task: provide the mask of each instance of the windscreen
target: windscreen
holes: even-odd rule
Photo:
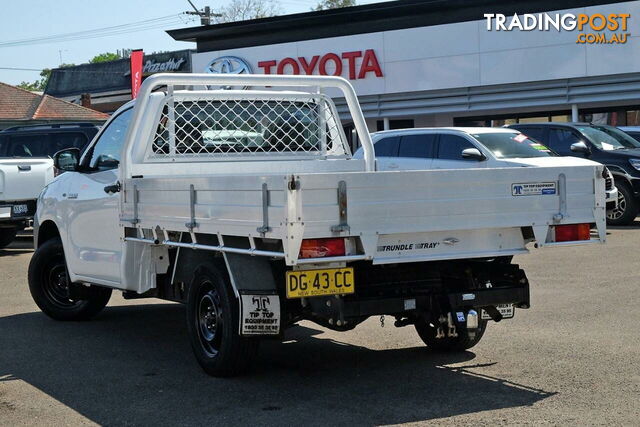
[[[498,132],[494,133],[480,133],[471,135],[492,152],[496,157],[501,159],[508,158],[518,158],[547,157],[553,155],[551,151],[545,146],[521,133],[515,133]]]
[[[622,149],[640,148],[640,143],[633,138],[613,126],[595,125],[590,125],[588,126],[578,126],[578,129],[598,148],[607,151]]]

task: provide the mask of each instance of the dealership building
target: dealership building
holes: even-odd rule
[[[497,126],[515,122],[580,120],[619,125],[640,125],[640,3],[590,0],[521,1],[491,0],[451,0],[429,1],[403,0],[338,9],[167,31],[176,40],[197,42],[197,50],[191,57],[192,72],[340,75],[350,80],[357,92],[370,130],[436,126]],[[338,110],[347,113],[344,101],[337,99]],[[349,130],[349,117],[344,117],[344,125]],[[502,23],[496,15],[507,16]],[[577,21],[586,20],[578,29]]]

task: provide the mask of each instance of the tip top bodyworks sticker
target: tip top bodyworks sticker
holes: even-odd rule
[[[511,188],[513,196],[523,196],[546,195],[555,195],[557,191],[556,184],[555,182],[535,182],[533,183],[516,183],[512,184]]]

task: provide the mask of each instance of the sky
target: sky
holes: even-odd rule
[[[61,63],[85,63],[95,55],[105,52],[114,52],[119,49],[143,49],[147,52],[195,48],[195,43],[174,41],[164,30],[200,25],[193,16],[178,15],[192,9],[187,0],[22,0],[0,0],[0,82],[17,85],[22,81],[34,81],[39,79],[39,71],[9,70],[3,68],[37,69],[54,68]],[[2,45],[9,42],[86,31],[108,27],[144,21],[152,20],[134,27],[140,31],[95,38],[86,38],[84,34],[67,41],[50,41],[44,44]],[[307,12],[317,4],[317,0],[277,0],[284,13]],[[227,4],[230,0],[191,0],[198,7],[211,6],[214,11],[216,7]],[[357,4],[368,4],[386,0],[359,0]]]

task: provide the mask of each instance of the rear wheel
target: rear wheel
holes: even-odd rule
[[[636,217],[640,208],[638,202],[634,197],[630,186],[626,182],[620,181],[616,181],[616,186],[618,190],[618,206],[607,214],[607,223],[614,226],[621,225],[627,225],[632,223]]]
[[[17,229],[15,228],[0,228],[0,249],[5,247],[11,244],[15,238],[17,234]]]
[[[431,349],[435,351],[446,352],[461,352],[473,347],[480,341],[484,334],[487,326],[487,320],[479,320],[478,328],[475,332],[475,335],[471,334],[466,328],[457,326],[457,337],[450,337],[436,338],[437,328],[431,325],[427,320],[421,319],[415,323],[415,328],[423,342]]]
[[[250,339],[240,336],[238,331],[239,323],[239,304],[228,281],[212,263],[199,266],[195,273],[188,291],[187,312],[187,326],[192,349],[197,360],[206,373],[213,376],[226,377],[240,374],[248,368],[257,351],[259,341],[255,339]]]
[[[41,310],[50,317],[59,320],[87,320],[98,314],[107,304],[111,295],[111,289],[91,285],[86,289],[82,289],[83,299],[74,299],[70,293],[72,285],[69,278],[63,248],[60,239],[56,238],[48,241],[37,248],[30,262],[28,277],[30,293],[33,299]]]

